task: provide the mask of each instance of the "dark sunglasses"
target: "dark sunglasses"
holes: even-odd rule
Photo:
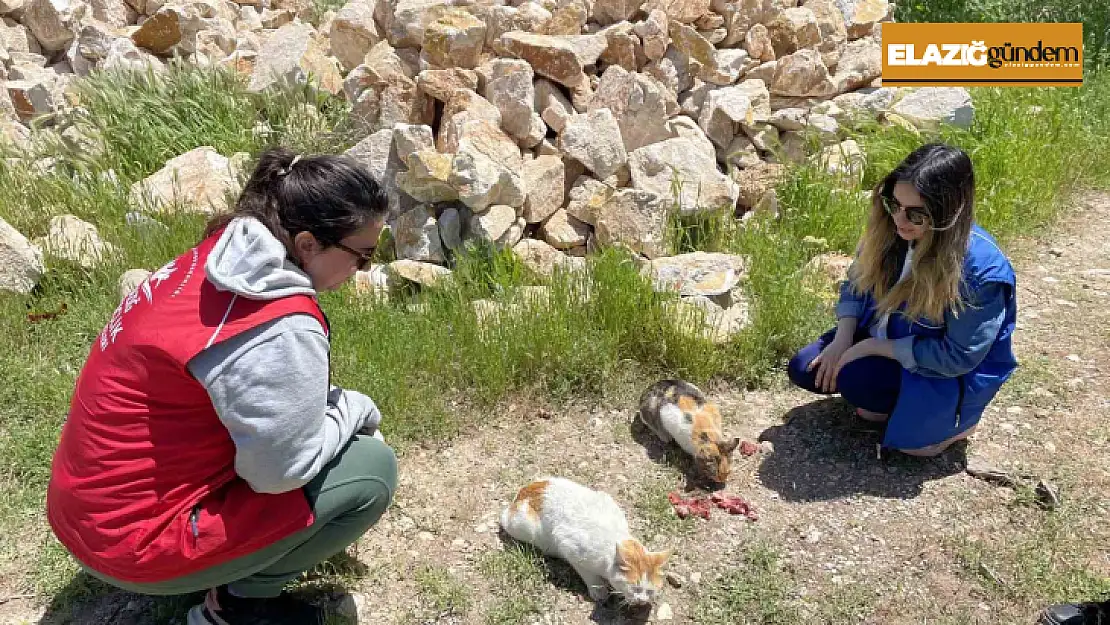
[[[343,244],[338,242],[332,244],[338,248],[343,250],[353,255],[359,259],[357,267],[360,271],[365,270],[371,263],[372,258],[376,248],[372,248],[369,252],[361,252]]]
[[[930,215],[924,206],[903,206],[895,198],[884,195],[882,199],[883,206],[888,214],[893,217],[901,210],[905,210],[906,217],[909,222],[916,226],[921,226],[927,223],[930,219]]]

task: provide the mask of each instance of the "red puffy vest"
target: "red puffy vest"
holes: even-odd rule
[[[48,519],[57,538],[85,565],[112,578],[135,583],[164,581],[195,572],[257,550],[312,524],[314,516],[301,489],[279,494],[258,494],[234,472],[235,447],[202,385],[188,372],[186,364],[204,348],[279,317],[296,313],[310,314],[329,327],[314,297],[292,296],[270,301],[252,300],[217,290],[206,277],[203,265],[221,233],[217,233],[157,271],[121,304],[94,343],[80,375],[54,458],[47,496]]]

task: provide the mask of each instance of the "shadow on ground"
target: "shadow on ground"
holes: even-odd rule
[[[650,606],[634,607],[622,606],[618,595],[611,594],[604,603],[598,604],[590,598],[585,584],[577,573],[566,561],[544,555],[532,545],[518,541],[510,536],[502,528],[497,535],[505,547],[517,546],[531,551],[542,558],[545,581],[553,586],[573,595],[583,602],[593,603],[593,609],[589,617],[591,621],[600,625],[641,625],[649,622],[651,613]]]
[[[758,470],[761,484],[779,494],[784,501],[827,501],[855,495],[867,495],[886,498],[909,499],[918,496],[926,482],[951,476],[962,472],[966,466],[966,442],[958,443],[937,458],[917,458],[888,451],[880,461],[875,447],[881,440],[884,426],[860,420],[841,399],[828,398],[790,409],[783,425],[770,427],[760,434],[760,440],[770,441],[774,446],[774,453],[768,455]]]
[[[184,625],[189,608],[203,601],[204,591],[189,594],[166,596],[147,596],[121,590],[104,583],[80,571],[53,599],[37,625]],[[335,580],[346,577],[357,577],[366,574],[365,564],[343,552],[323,563],[315,570],[296,582],[292,591],[318,605],[327,606],[332,616],[329,623],[347,623],[337,615],[346,593],[342,586]]]

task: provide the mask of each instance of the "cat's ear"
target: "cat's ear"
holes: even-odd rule
[[[662,567],[673,554],[673,549],[667,549],[660,552],[655,552],[650,555],[656,568]]]
[[[722,455],[726,456],[731,455],[740,444],[741,440],[738,436],[729,441],[718,443],[718,448]]]

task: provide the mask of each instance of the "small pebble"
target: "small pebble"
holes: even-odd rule
[[[1058,257],[1062,257],[1064,254],[1064,250],[1060,248],[1055,248],[1055,247],[1048,250],[1049,254]]]
[[[424,531],[420,531],[417,536],[419,540],[426,541],[431,541],[435,538],[430,532]]]
[[[1081,358],[1078,355],[1074,354],[1070,354],[1065,358],[1069,361],[1074,362],[1081,362]]]
[[[703,575],[699,572],[695,572],[690,574],[690,580],[691,584],[696,585],[700,584]]]
[[[672,587],[676,588],[680,588],[684,585],[685,581],[680,575],[674,572],[667,572],[665,576],[666,580]]]
[[[760,441],[760,446],[764,454],[770,454],[774,452],[774,445],[770,440]]]
[[[1057,450],[1056,446],[1050,441],[1044,442],[1044,448],[1047,452],[1051,453],[1055,453]]]
[[[673,611],[670,605],[666,603],[662,603],[658,608],[656,614],[656,620],[661,621],[669,621],[673,619]]]

